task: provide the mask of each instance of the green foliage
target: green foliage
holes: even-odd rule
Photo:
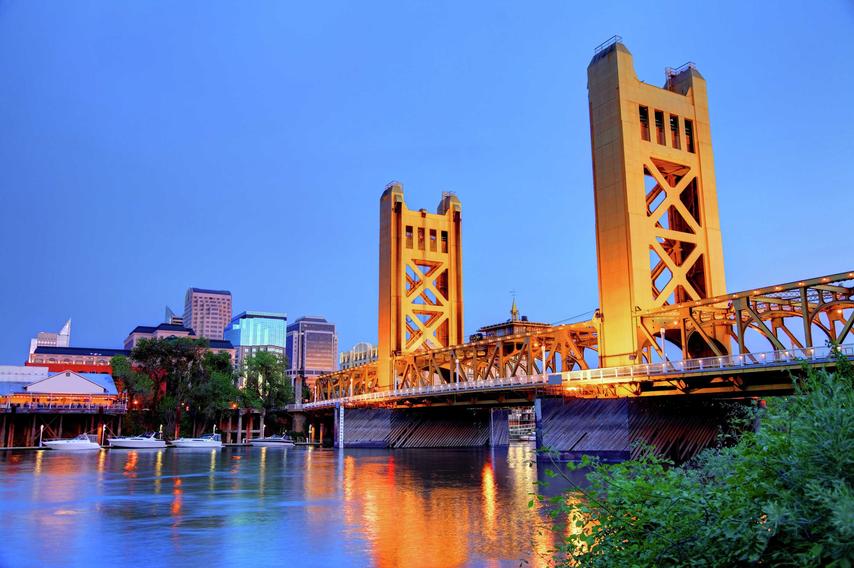
[[[206,429],[208,424],[215,421],[238,400],[238,393],[234,385],[232,364],[228,353],[211,353],[207,340],[202,339],[178,338],[155,338],[140,340],[131,353],[132,366],[127,358],[119,356],[112,359],[114,377],[118,379],[130,397],[142,401],[142,405],[131,405],[131,411],[148,411],[143,417],[135,416],[129,423],[140,429],[156,429],[162,424],[168,433],[179,432],[177,425],[195,430]]]
[[[730,566],[753,565],[798,566],[851,566],[854,559],[854,413],[854,373],[850,363],[839,355],[835,373],[806,368],[805,378],[796,385],[796,395],[769,400],[767,409],[753,409],[761,424],[758,432],[746,432],[734,445],[706,451],[693,463],[680,468],[649,453],[643,459],[612,465],[593,465],[589,487],[574,494],[570,505],[565,496],[551,506],[553,516],[575,523],[575,531],[558,550],[558,561],[567,565],[600,567],[633,566]]]
[[[292,385],[285,375],[285,361],[276,353],[261,351],[246,359],[244,363],[245,383],[242,393],[242,399],[244,407],[261,408],[268,410],[281,410],[288,404],[294,402],[294,395]]]

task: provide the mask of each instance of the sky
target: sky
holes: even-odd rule
[[[56,2],[0,1],[0,364],[23,364],[31,337],[40,331],[56,331],[71,317],[73,347],[120,347],[132,327],[160,323],[166,304],[180,313],[189,286],[231,290],[235,314],[244,310],[284,311],[291,321],[304,314],[322,315],[338,325],[340,349],[377,337],[378,211],[380,194],[390,180],[402,181],[408,207],[435,210],[443,191],[456,191],[463,206],[463,272],[466,333],[507,318],[514,289],[522,312],[535,321],[558,322],[586,315],[598,306],[594,215],[586,72],[594,47],[618,33],[633,54],[639,79],[662,86],[665,68],[693,60],[707,81],[728,289],[739,290],[854,269],[851,214],[854,209],[854,3],[844,0],[817,2],[457,2]]]

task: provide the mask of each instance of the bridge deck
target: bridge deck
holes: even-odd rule
[[[614,388],[611,396],[652,396],[664,394],[674,394],[674,390],[687,393],[692,391],[692,383],[698,380],[706,383],[701,390],[704,395],[719,392],[762,392],[789,389],[787,371],[799,369],[802,365],[821,366],[833,364],[835,359],[830,347],[782,350],[740,355],[715,357],[651,364],[573,371],[555,374],[526,375],[477,381],[466,381],[368,393],[307,403],[294,407],[294,410],[316,410],[338,406],[381,405],[408,399],[491,392],[545,389],[571,396],[608,396],[607,391],[603,394],[601,387],[635,387],[618,389]],[[778,373],[781,380],[752,384],[743,376],[764,371]],[[672,383],[671,388],[643,390],[639,387],[651,383]],[[847,357],[854,357],[854,344],[840,347],[841,353]]]

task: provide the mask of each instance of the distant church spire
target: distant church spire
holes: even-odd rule
[[[511,308],[510,312],[511,316],[511,321],[519,321],[519,312],[516,301],[515,292],[513,292],[513,299]]]

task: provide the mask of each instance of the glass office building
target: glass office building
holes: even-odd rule
[[[250,311],[241,313],[233,318],[226,328],[224,334],[225,338],[231,342],[235,349],[237,363],[241,364],[247,358],[260,351],[274,352],[281,356],[285,356],[287,321],[287,315],[283,313]]]
[[[301,317],[287,327],[287,335],[286,352],[289,362],[288,375],[292,378],[298,377],[311,378],[337,370],[338,356],[338,345],[335,325],[320,317]]]

